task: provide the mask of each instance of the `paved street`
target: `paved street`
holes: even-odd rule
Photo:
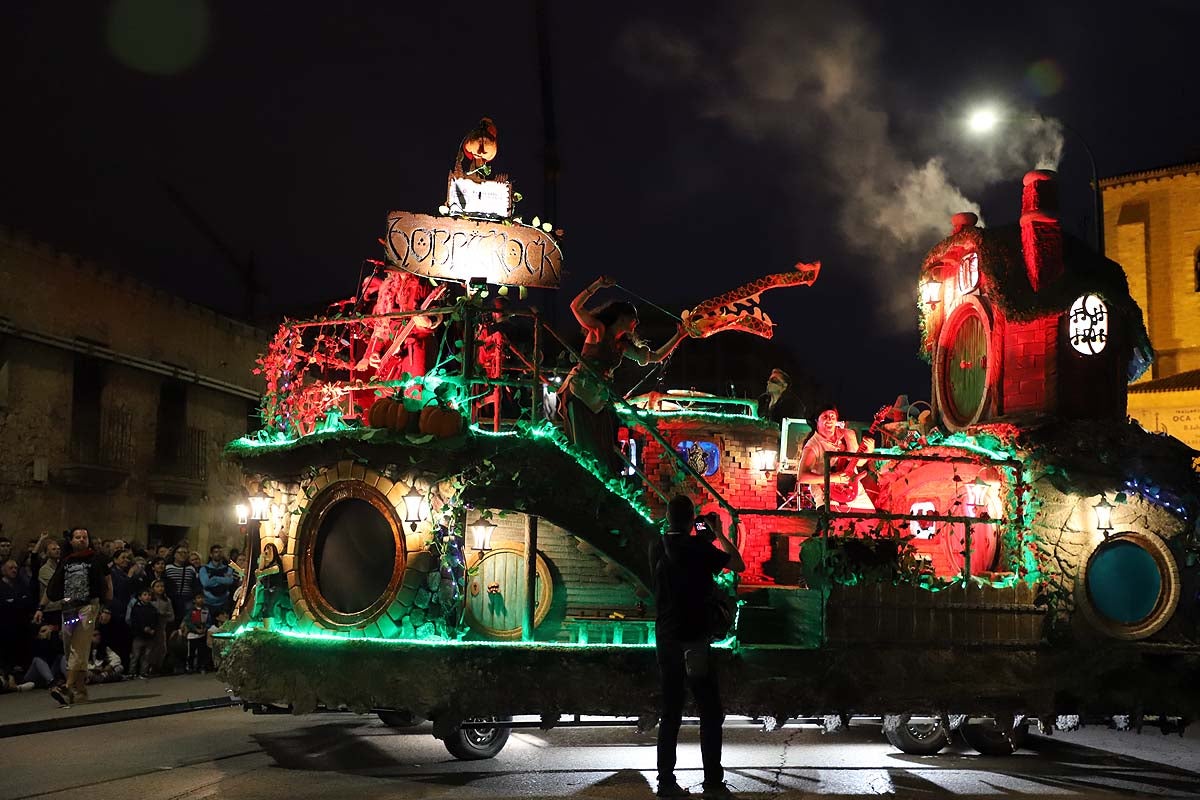
[[[233,707],[7,738],[0,742],[0,800],[23,798],[173,798],[232,797],[294,800],[311,797],[391,798],[556,797],[651,798],[654,739],[623,728],[516,731],[504,751],[491,761],[455,762],[424,727],[413,732],[394,732],[370,716],[335,714],[305,717],[253,716]],[[730,785],[743,796],[792,798],[891,794],[922,797],[1047,796],[1071,798],[1138,794],[1168,797],[1200,797],[1200,737],[1194,731],[1184,738],[1149,731],[1140,736],[1092,728],[1047,739],[1032,737],[1033,748],[1009,758],[985,758],[965,749],[948,750],[936,757],[909,757],[887,746],[876,728],[858,728],[828,737],[807,728],[767,734],[745,726],[728,729],[725,756]],[[696,729],[685,730],[679,779],[686,785],[700,782]]]

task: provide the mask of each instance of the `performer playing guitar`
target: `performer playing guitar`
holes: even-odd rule
[[[816,506],[825,506],[825,453],[835,451],[861,453],[868,453],[873,450],[873,440],[865,437],[860,446],[856,433],[839,420],[836,407],[826,406],[817,414],[815,429],[803,446],[799,460],[797,476],[798,482],[809,486]],[[859,482],[866,472],[860,469],[865,459],[851,458],[834,459],[831,463],[830,492],[834,510],[874,510],[874,506]],[[891,411],[890,405],[876,414],[866,437],[872,435]]]

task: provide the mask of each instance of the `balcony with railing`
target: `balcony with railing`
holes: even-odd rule
[[[98,422],[89,425],[85,423],[74,425],[68,447],[68,461],[59,471],[59,480],[64,486],[81,490],[102,491],[116,488],[129,476],[133,460],[132,415],[127,408],[102,408],[95,418]]]
[[[150,489],[154,494],[175,495],[190,495],[207,483],[209,442],[207,431],[190,426],[181,429],[168,436],[160,435],[157,441],[154,463],[149,479]]]

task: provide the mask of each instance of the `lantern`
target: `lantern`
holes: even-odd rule
[[[491,548],[491,540],[497,526],[489,520],[481,516],[473,523],[469,526],[472,534],[473,548],[481,553],[488,552]]]
[[[248,524],[249,514],[249,507],[245,504],[240,503],[235,506],[235,511],[237,518],[237,525],[244,525]]]
[[[1102,494],[1100,500],[1094,507],[1096,515],[1096,529],[1102,533],[1106,540],[1113,530],[1111,515],[1114,506],[1108,502],[1105,494]]]
[[[752,465],[754,469],[766,472],[775,471],[778,451],[767,449],[758,449],[752,452]]]
[[[263,495],[253,495],[249,497],[250,509],[249,518],[258,521],[262,521],[267,519],[269,508],[269,501],[267,497]]]
[[[978,510],[981,506],[987,514],[987,506],[989,494],[991,487],[988,483],[978,476],[975,480],[966,485],[966,506],[968,516],[978,516]]]
[[[423,495],[419,492],[414,483],[408,493],[403,498],[405,509],[405,517],[404,521],[409,524],[410,530],[415,532],[418,524],[425,516],[425,500]]]
[[[922,284],[920,288],[921,298],[923,302],[931,307],[935,307],[940,302],[942,287],[941,283],[937,281],[930,281]]]

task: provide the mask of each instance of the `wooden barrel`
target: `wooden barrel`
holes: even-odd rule
[[[474,574],[468,576],[466,595],[466,616],[470,628],[479,635],[492,639],[515,639],[521,637],[523,614],[526,601],[525,582],[525,554],[521,550],[503,548],[486,552],[473,566]],[[538,553],[536,564],[535,628],[542,623],[550,610],[553,588],[551,574],[544,557]]]

